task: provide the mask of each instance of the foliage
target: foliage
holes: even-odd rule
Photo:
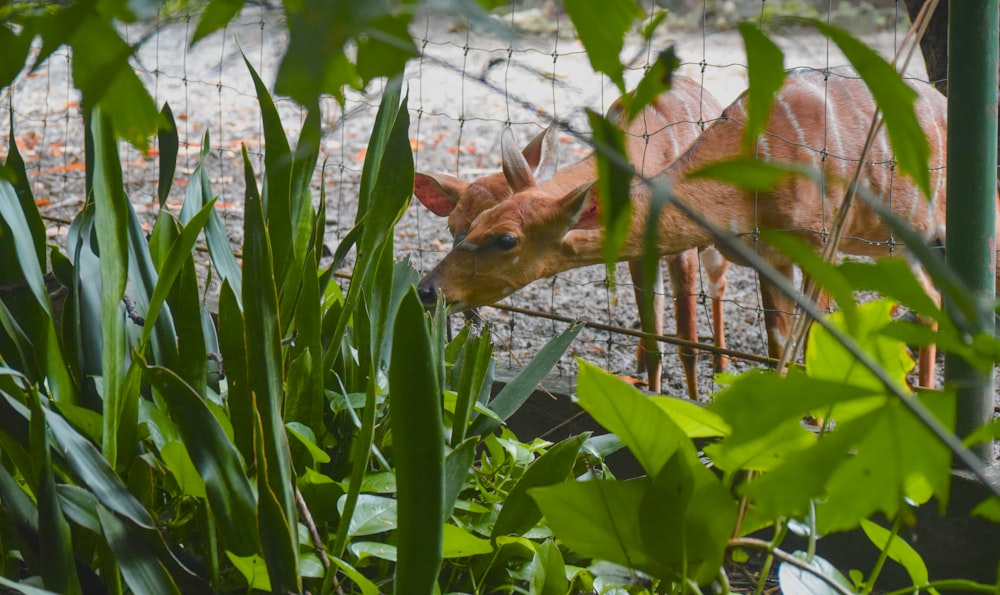
[[[292,41],[277,86],[309,107],[320,95],[389,75],[366,155],[355,225],[328,264],[322,260],[326,197],[310,192],[319,150],[319,111],[310,111],[292,148],[262,79],[249,67],[259,100],[267,149],[262,188],[244,151],[245,223],[241,267],[225,236],[203,162],[192,173],[178,218],[164,208],[179,146],[169,106],[157,113],[127,63],[131,52],[111,23],[148,15],[158,3],[85,0],[63,7],[16,6],[0,31],[0,48],[15,59],[0,66],[0,86],[14,79],[36,35],[44,42],[33,68],[62,43],[74,48],[74,67],[94,141],[87,161],[93,174],[86,205],[72,224],[67,250],[48,245],[13,135],[0,186],[0,284],[0,585],[25,592],[134,592],[495,593],[685,593],[726,587],[727,568],[746,563],[746,549],[764,550],[764,572],[779,558],[778,575],[786,592],[870,592],[887,560],[903,565],[916,590],[935,587],[920,556],[898,536],[914,505],[948,499],[955,397],[951,390],[910,392],[905,379],[912,366],[904,341],[933,342],[987,371],[1000,355],[995,337],[969,334],[965,320],[983,314],[943,265],[914,250],[958,308],[946,314],[923,294],[904,262],[826,264],[788,237],[767,238],[825,286],[844,309],[813,326],[805,367],[783,376],[762,370],[731,378],[708,407],[640,393],[602,370],[581,362],[578,403],[614,435],[522,443],[503,425],[580,331],[573,325],[551,341],[521,374],[494,398],[491,333],[467,328],[447,342],[443,312],[426,313],[412,289],[416,275],[406,262],[393,262],[393,226],[408,204],[413,181],[406,103],[398,75],[413,47],[407,31],[410,3],[286,2]],[[160,138],[160,213],[147,239],[123,190],[117,138],[141,145],[155,132]],[[625,0],[608,9],[581,2],[566,3],[595,65],[620,84],[619,44],[639,9]],[[814,25],[841,45],[895,116],[886,120],[894,143],[913,138],[912,103],[893,74],[857,41],[821,23]],[[883,554],[870,569],[839,570],[812,552],[824,534],[860,528]],[[767,105],[781,57],[756,28],[742,28],[751,53],[754,103]],[[703,173],[758,188],[789,172],[740,160]],[[202,298],[193,248],[203,237],[221,287],[214,315]],[[633,112],[667,85],[674,57],[665,51],[628,106]],[[601,458],[621,445],[629,449],[647,475],[627,481],[616,479]],[[237,14],[241,1],[212,0],[196,30],[192,44]],[[897,302],[939,322],[937,333],[891,318]],[[351,248],[358,256],[346,293],[331,275]],[[591,117],[602,153],[622,144],[606,121]],[[606,157],[600,167],[609,198],[627,177]],[[780,548],[791,529],[807,536],[809,550],[790,554]],[[923,158],[917,142],[900,165],[918,173]],[[885,298],[853,307],[855,290],[878,290]],[[956,580],[937,585],[992,592],[996,586]],[[968,439],[983,440],[998,434],[994,423]],[[353,63],[341,49],[363,37]],[[750,136],[767,111],[754,107]],[[823,420],[821,429],[802,426],[803,416]],[[316,43],[332,44],[315,59]],[[996,500],[980,508],[996,516]]]

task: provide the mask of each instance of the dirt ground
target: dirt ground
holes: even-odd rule
[[[498,170],[500,130],[509,123],[518,139],[524,142],[544,128],[552,115],[566,121],[577,131],[587,131],[584,107],[604,112],[618,94],[612,84],[592,71],[580,44],[573,38],[565,19],[543,10],[518,25],[540,31],[506,39],[484,29],[469,29],[448,15],[421,15],[412,28],[423,55],[406,69],[411,141],[418,171],[450,173],[468,179]],[[194,14],[127,26],[125,32],[132,41],[146,37],[134,61],[159,106],[168,101],[177,117],[182,149],[169,208],[177,214],[206,131],[212,144],[207,163],[220,210],[229,228],[235,249],[241,245],[242,169],[238,157],[244,144],[262,169],[262,132],[255,96],[240,53],[244,53],[267,81],[273,81],[286,41],[277,13],[250,7],[225,30],[184,51],[194,27]],[[50,240],[60,243],[83,200],[83,139],[78,97],[69,81],[67,55],[60,53],[0,95],[0,103],[12,106],[14,135],[27,163],[38,202],[49,219]],[[343,109],[331,100],[324,103],[322,161],[327,163],[313,183],[317,201],[322,187],[327,201],[327,243],[332,250],[353,224],[356,192],[368,137],[379,99],[378,84],[363,93],[350,93]],[[633,39],[621,55],[632,62],[626,78],[634,85],[646,63],[671,43],[683,62],[681,72],[698,80],[726,106],[746,87],[746,69],[742,41],[737,32],[671,27],[667,22],[647,46]],[[610,279],[600,266],[579,269],[530,285],[502,302],[512,306],[630,329],[638,328],[628,273],[621,265]],[[727,342],[732,350],[766,354],[763,314],[752,269],[732,267],[725,302]],[[566,323],[486,307],[480,311],[496,336],[498,363],[516,368],[524,365],[547,339],[566,327]],[[397,228],[397,252],[421,271],[429,270],[452,244],[443,222],[414,201]],[[622,376],[635,374],[634,339],[617,333],[586,329],[557,367],[559,375],[574,375],[577,355]],[[122,145],[127,190],[138,212],[150,224],[155,216],[156,152],[145,155]],[[783,32],[775,39],[786,53],[785,66],[823,68],[847,63],[824,38],[800,30]],[[664,393],[682,396],[686,391],[675,347],[664,345]],[[864,40],[888,57],[902,38],[901,26],[864,35]],[[560,139],[561,164],[580,159],[588,150],[574,136],[564,132]],[[287,131],[293,137],[305,114],[288,100],[278,102]],[[716,387],[707,356],[699,366],[701,393],[709,395]],[[702,287],[700,334],[710,343],[707,287]],[[11,114],[0,109],[0,156],[5,158]],[[908,73],[925,76],[918,51]],[[736,372],[757,365],[736,359],[730,368]],[[667,330],[674,328],[668,295]]]

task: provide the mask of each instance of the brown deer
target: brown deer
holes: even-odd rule
[[[877,106],[864,83],[849,72],[792,71],[775,99],[769,122],[757,141],[755,155],[774,163],[807,165],[823,173],[823,187],[803,178],[789,177],[770,190],[754,194],[718,181],[688,176],[709,163],[740,156],[747,111],[745,94],[732,103],[686,153],[659,173],[655,179],[669,184],[675,197],[691,206],[715,225],[751,242],[759,230],[789,230],[821,250],[826,232],[841,205],[847,184],[856,167]],[[514,186],[515,196],[482,213],[472,222],[465,237],[419,284],[425,300],[439,292],[447,302],[467,308],[494,301],[535,280],[577,267],[601,262],[602,231],[591,223],[593,197],[589,185],[556,197],[530,182],[526,165],[509,152],[503,152],[513,179],[529,181]],[[914,108],[931,148],[929,167],[932,196],[923,197],[911,179],[896,171],[886,133],[880,132],[862,169],[861,184],[929,239],[942,240],[945,230],[946,101],[927,84],[914,84],[919,96]],[[862,201],[853,202],[840,251],[872,257],[887,255],[893,239],[890,228]],[[666,256],[713,243],[709,233],[671,205],[660,212],[655,250]],[[763,279],[761,285],[770,356],[777,357],[783,352],[791,327],[792,301]],[[636,260],[648,248],[642,243],[651,192],[649,185],[640,183],[632,186],[633,219],[621,260]],[[793,264],[783,253],[758,242],[754,249],[781,272],[791,276]],[[933,350],[922,354],[919,383],[929,386],[934,380]]]
[[[446,174],[415,174],[414,195],[437,216],[445,216],[456,247],[462,245],[474,221],[481,213],[512,197],[512,188],[535,184],[554,200],[583,184],[597,180],[596,161],[592,154],[575,163],[555,170],[556,128],[551,126],[536,137],[518,154],[513,147],[512,136],[508,128],[502,138],[504,171],[482,177],[470,183]],[[628,122],[622,102],[617,100],[609,109],[608,117],[625,132],[627,157],[639,172],[649,174],[660,170],[686,150],[702,131],[700,122],[717,117],[722,110],[715,98],[692,79],[675,75],[671,91],[658,96],[654,104]],[[696,326],[698,251],[694,249],[666,258],[676,304],[675,313],[678,337],[691,341],[697,341]],[[725,290],[727,261],[712,248],[702,254],[712,302],[713,330],[718,345],[724,347],[724,325],[721,298]],[[638,260],[629,264],[638,301],[641,291],[653,291],[653,318],[640,311],[641,327],[648,332],[662,335],[664,302],[661,273],[648,283],[642,278]],[[660,392],[661,368],[657,344],[653,338],[640,341],[639,366],[647,371],[649,390]],[[687,348],[680,348],[690,398],[698,399],[696,352]],[[433,303],[437,292],[422,283],[420,295],[426,302]],[[721,356],[716,357],[716,368],[721,371],[727,361]],[[452,303],[454,311],[463,309],[461,304]],[[507,166],[515,161],[520,169],[511,169]],[[499,297],[476,305],[490,303],[506,296]]]

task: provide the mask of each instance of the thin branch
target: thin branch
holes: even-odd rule
[[[784,562],[788,563],[803,571],[807,572],[818,578],[840,594],[845,595],[856,595],[854,592],[832,578],[825,575],[804,561],[782,550],[772,546],[769,542],[754,538],[745,537],[730,539],[727,545],[737,547],[747,547],[759,549],[767,551]]]

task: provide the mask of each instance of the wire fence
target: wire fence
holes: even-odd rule
[[[467,181],[499,170],[499,133],[508,124],[522,143],[542,130],[555,118],[577,131],[588,130],[584,107],[604,113],[618,94],[604,76],[594,73],[562,7],[558,2],[514,3],[500,20],[519,33],[508,38],[448,14],[420,13],[410,28],[421,54],[406,69],[411,142],[417,171],[449,173]],[[169,104],[177,120],[180,145],[177,174],[167,206],[175,215],[180,209],[187,181],[203,150],[218,207],[237,249],[241,243],[243,191],[241,147],[248,149],[259,175],[263,167],[262,124],[244,56],[268,83],[273,80],[288,40],[280,11],[264,5],[249,6],[223,30],[189,47],[198,12],[161,13],[155,20],[121,26],[126,40],[140,46],[132,62],[159,106]],[[557,370],[572,375],[577,355],[624,376],[635,372],[636,309],[625,266],[609,269],[600,266],[577,269],[533,284],[504,301],[515,310],[484,308],[480,313],[497,338],[499,363],[519,368],[570,319],[587,319],[598,327],[583,332]],[[49,241],[64,244],[70,220],[84,204],[84,135],[79,93],[73,88],[68,52],[60,51],[0,93],[0,101],[10,109],[0,112],[0,155],[5,159],[10,131],[25,160],[36,200],[48,221]],[[626,79],[633,86],[660,51],[673,44],[682,61],[681,73],[697,80],[725,106],[746,87],[746,69],[741,37],[731,28],[739,17],[760,20],[786,3],[764,0],[746,14],[732,14],[732,3],[708,1],[676,3],[693,6],[689,12],[670,15],[647,42],[633,34],[621,55],[628,63]],[[314,194],[327,200],[327,244],[332,250],[353,225],[362,165],[382,86],[375,82],[363,92],[348,92],[342,106],[332,99],[323,100],[322,166],[315,175]],[[750,269],[732,269],[725,304],[729,347],[737,353],[766,355],[766,336],[757,278]],[[443,221],[414,201],[397,229],[397,252],[426,273],[452,245]],[[150,227],[156,218],[157,148],[144,153],[123,144],[121,150],[127,192],[141,218]],[[801,31],[780,31],[775,39],[786,53],[786,66],[825,68],[845,63],[825,38]],[[859,17],[867,28],[865,41],[890,57],[908,24],[904,9],[891,6],[873,13],[878,19]],[[685,394],[676,345],[663,344],[664,393]],[[559,141],[560,166],[582,159],[590,150],[579,138],[564,132]],[[306,113],[291,101],[275,98],[287,132],[293,141]],[[703,272],[698,290],[700,336],[711,345],[709,290]],[[817,16],[830,22],[858,4],[832,1]],[[698,367],[703,393],[713,387],[712,367],[706,361]],[[667,295],[667,333],[672,332],[671,303],[676,296]],[[736,358],[734,369],[761,364],[748,358]],[[924,77],[919,59],[909,74]],[[651,13],[658,6],[644,2]]]

